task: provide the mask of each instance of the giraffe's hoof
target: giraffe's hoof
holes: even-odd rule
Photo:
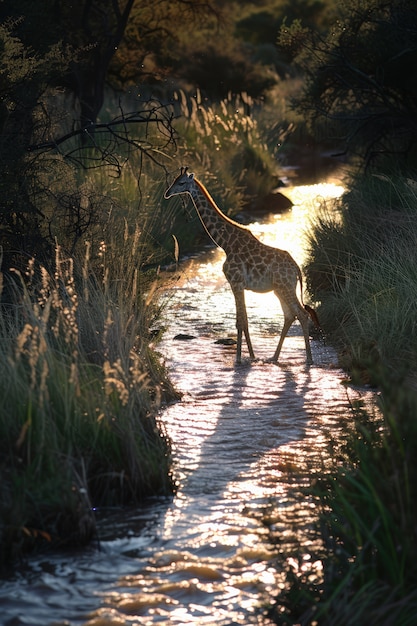
[[[277,365],[278,363],[278,358],[274,357],[269,357],[271,358],[266,359],[266,363],[272,363]]]
[[[245,359],[240,359],[235,361],[235,365],[240,367],[242,366],[246,366],[251,365],[252,361],[253,363],[252,359],[248,358],[243,358]]]

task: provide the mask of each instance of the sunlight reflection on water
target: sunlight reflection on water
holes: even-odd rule
[[[280,550],[289,551],[301,533],[305,548],[303,567],[316,574],[320,572],[320,562],[311,561],[309,531],[315,512],[314,502],[297,499],[299,486],[305,483],[305,458],[314,459],[316,470],[325,461],[326,429],[334,431],[348,415],[348,400],[332,350],[320,344],[312,347],[316,366],[306,369],[303,338],[295,324],[282,351],[282,363],[278,366],[261,361],[251,365],[234,367],[234,346],[215,345],[216,338],[235,335],[234,299],[222,273],[223,251],[212,250],[201,258],[189,261],[183,269],[181,279],[172,290],[169,302],[169,332],[161,345],[174,381],[183,393],[183,400],[164,411],[162,418],[172,439],[178,492],[161,525],[160,539],[164,547],[155,553],[145,571],[146,580],[153,580],[153,591],[165,590],[173,604],[150,608],[140,614],[145,625],[167,618],[173,624],[265,624],[269,622],[258,608],[261,600],[278,590],[280,582],[277,560],[278,551],[270,542],[270,528],[280,535]],[[303,231],[319,202],[317,195],[335,199],[342,191],[341,187],[320,185],[288,190],[288,194],[296,204],[289,213],[273,217],[270,222],[251,224],[251,230],[266,243],[289,250],[300,264],[304,261]],[[247,294],[247,305],[255,350],[263,358],[272,355],[282,321],[278,301],[273,294]],[[137,579],[129,577],[129,586],[140,589],[144,574],[142,570]],[[179,333],[190,334],[194,340],[179,342],[173,337]],[[140,596],[146,606],[146,592]]]

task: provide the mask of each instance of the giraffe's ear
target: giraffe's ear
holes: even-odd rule
[[[193,180],[194,178],[194,173],[190,173],[189,175],[189,179]]]

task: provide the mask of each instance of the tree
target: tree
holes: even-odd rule
[[[175,140],[172,124],[173,114],[170,108],[156,101],[142,102],[139,109],[126,113],[120,106],[118,115],[105,123],[89,123],[64,132],[60,106],[56,104],[62,94],[55,88],[73,60],[73,49],[58,43],[40,53],[25,45],[14,32],[21,22],[10,21],[0,26],[0,241],[3,259],[3,272],[11,266],[23,268],[29,257],[35,256],[46,265],[53,259],[54,233],[51,228],[52,220],[65,226],[65,237],[71,253],[78,239],[101,217],[96,209],[101,203],[90,196],[87,206],[76,182],[75,169],[105,167],[110,174],[118,176],[133,150],[161,165],[159,154]]]
[[[40,99],[55,74],[60,74],[67,65],[65,54],[60,44],[53,46],[43,55],[38,55],[31,49],[25,47],[20,39],[13,34],[16,22],[0,25],[0,105],[0,241],[4,255],[12,255],[17,251],[30,255],[36,247],[40,256],[48,255],[48,246],[40,231],[41,210],[37,204],[35,187],[36,173],[35,159],[27,155],[27,148],[34,134],[39,130],[38,123],[42,108]]]
[[[224,12],[219,6],[219,0],[152,0],[135,0],[124,35],[109,67],[108,80],[115,87],[125,87],[129,85],[150,84],[161,81],[172,74],[177,62],[184,64],[180,49],[184,40],[188,43],[191,38],[193,47],[195,35],[204,31],[208,24],[219,24]]]
[[[124,111],[120,104],[113,119],[99,120],[109,68],[129,26],[129,38],[122,51],[131,50],[136,61],[155,49],[160,39],[175,37],[175,20],[186,21],[213,9],[210,1],[166,0],[77,0],[69,3],[62,0],[4,0],[0,4],[0,241],[3,253],[3,268],[12,265],[22,265],[22,259],[35,255],[46,264],[53,257],[54,233],[51,227],[51,214],[67,229],[69,252],[73,250],[75,243],[98,218],[93,209],[100,203],[91,199],[87,211],[80,193],[74,168],[94,168],[106,166],[111,175],[118,175],[133,150],[161,165],[158,153],[175,140],[172,124],[173,114],[169,107],[156,100],[137,102],[137,110]],[[137,79],[143,71],[140,64],[116,81],[117,62],[113,67],[112,81],[120,86],[124,81]]]
[[[318,32],[303,28],[300,22],[295,22],[291,25],[284,24],[280,31],[279,44],[292,52],[294,61],[301,69],[305,76],[305,87],[302,94],[295,102],[295,106],[304,113],[316,135],[321,131],[346,144],[344,151],[359,158],[367,166],[379,163],[393,155],[407,165],[417,161],[417,8],[414,0],[365,0],[347,0],[340,8],[342,14],[325,37]]]

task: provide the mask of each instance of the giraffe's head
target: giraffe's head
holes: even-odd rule
[[[180,173],[167,190],[165,191],[164,198],[167,199],[175,195],[181,194],[185,193],[190,192],[191,185],[194,178],[194,173],[187,174],[188,167],[181,167]]]

